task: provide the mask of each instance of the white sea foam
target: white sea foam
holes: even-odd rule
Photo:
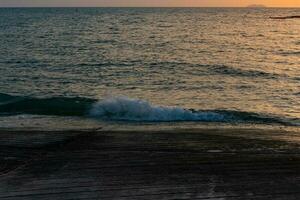
[[[157,106],[150,103],[144,100],[132,99],[125,97],[115,97],[113,98],[109,98],[98,102],[93,105],[90,111],[90,115],[99,119],[112,120],[138,121],[157,121],[155,122],[164,121],[224,121],[225,117],[224,115],[212,112],[196,112],[178,107]]]

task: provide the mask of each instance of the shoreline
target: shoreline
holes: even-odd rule
[[[101,130],[67,131],[26,131],[0,130],[0,158],[1,162],[0,187],[0,199],[127,199],[269,199],[300,199],[300,142],[287,140],[281,137],[286,136],[296,137],[300,133],[276,130],[243,129],[215,129],[171,130],[123,131],[119,130],[113,131],[99,129]],[[273,137],[265,137],[273,133]]]

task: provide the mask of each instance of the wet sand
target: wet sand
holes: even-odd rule
[[[45,131],[15,130],[0,130],[0,200],[65,199],[129,199],[217,199],[300,199],[300,145],[298,132],[287,132],[282,130],[234,129],[208,129],[157,131],[111,131],[97,130],[49,132]]]

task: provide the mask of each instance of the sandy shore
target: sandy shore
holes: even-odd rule
[[[39,199],[126,199],[130,200],[137,199],[278,199],[300,199],[300,152],[299,133],[276,130],[234,129],[206,129],[162,131],[105,131],[97,130],[50,132],[42,131],[8,130],[0,131],[0,200]]]

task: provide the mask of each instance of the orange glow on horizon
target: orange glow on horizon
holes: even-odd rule
[[[25,6],[68,6],[91,7],[95,6],[104,7],[244,7],[250,5],[264,5],[268,7],[300,7],[300,0],[150,0],[89,0],[46,0],[42,1],[30,0],[23,1],[17,0],[0,0],[0,6],[16,6],[20,7]]]
[[[144,0],[88,0],[84,1],[79,1],[80,5],[84,6],[89,3],[98,6],[128,6],[137,7],[141,6],[141,7],[145,6],[154,7],[211,7],[245,7],[251,5],[264,5],[268,7],[300,7],[300,0],[150,0],[152,1]]]
[[[151,0],[152,4],[159,5],[167,6],[192,7],[206,7],[204,6],[211,7],[245,7],[251,5],[263,5],[269,7],[300,7],[300,0],[170,0],[160,1],[160,3],[156,3],[156,0]],[[142,6],[143,3],[151,6],[151,3],[143,2],[144,1],[139,1]],[[127,1],[122,0],[125,2]]]

